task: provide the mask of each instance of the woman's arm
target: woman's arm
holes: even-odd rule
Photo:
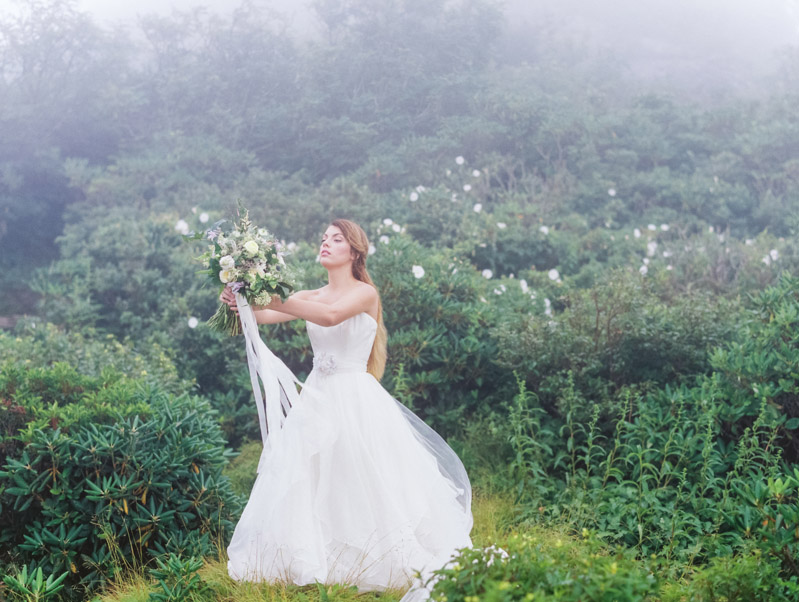
[[[274,324],[294,320],[297,316],[272,309],[260,308],[252,306],[255,318],[257,324]],[[238,314],[238,309],[234,293],[230,289],[226,287],[220,295],[220,301],[227,304],[234,313]],[[303,290],[295,293],[291,296],[302,299],[306,298],[311,292]]]
[[[277,298],[267,307],[271,310],[304,319],[322,326],[333,326],[357,314],[365,312],[371,314],[377,303],[378,296],[375,288],[365,283],[361,283],[332,303],[323,303],[295,295],[282,302]]]
[[[280,323],[297,319],[299,317],[294,315],[273,309],[260,308],[256,309],[253,305],[254,315],[258,324],[271,324]],[[311,292],[311,291],[304,290],[302,291],[298,291],[289,297],[289,299],[306,299]]]

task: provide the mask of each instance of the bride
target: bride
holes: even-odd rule
[[[235,580],[278,581],[302,585],[318,582],[356,585],[361,591],[408,587],[418,572],[423,582],[432,571],[442,567],[457,549],[471,545],[469,534],[472,526],[470,482],[458,457],[434,431],[395,399],[379,384],[386,361],[386,338],[379,295],[365,267],[369,243],[363,229],[349,220],[334,220],[321,238],[320,262],[328,270],[328,284],[316,290],[299,291],[282,303],[278,297],[269,305],[254,312],[258,323],[274,323],[303,318],[314,350],[313,368],[294,407],[288,412],[278,442],[265,446],[252,492],[228,548],[228,572]],[[219,298],[237,311],[234,294],[227,287]],[[427,591],[421,586],[410,591],[404,599],[425,599]]]

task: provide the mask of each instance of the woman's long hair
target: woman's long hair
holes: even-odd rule
[[[363,229],[356,223],[345,219],[335,219],[331,224],[340,230],[349,244],[355,256],[352,266],[352,273],[355,278],[372,286],[377,290],[366,268],[366,260],[368,255],[369,243],[367,236]],[[379,381],[384,373],[387,355],[387,332],[383,323],[382,304],[378,290],[377,332],[367,364],[367,371]]]

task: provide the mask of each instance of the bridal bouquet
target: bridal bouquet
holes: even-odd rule
[[[216,223],[212,229],[187,238],[194,239],[207,239],[212,243],[206,252],[198,258],[208,268],[199,272],[207,275],[214,284],[221,284],[244,296],[250,305],[268,305],[275,294],[284,299],[294,291],[294,279],[284,260],[280,245],[266,229],[255,227],[249,219],[247,210],[239,209],[239,220],[231,225],[225,220]],[[237,315],[224,302],[207,322],[211,328],[234,335],[241,334],[241,325]]]

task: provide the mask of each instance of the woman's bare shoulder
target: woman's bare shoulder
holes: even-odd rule
[[[355,287],[359,295],[363,295],[366,299],[374,299],[378,297],[377,289],[372,285],[362,281],[358,281],[356,287]]]

